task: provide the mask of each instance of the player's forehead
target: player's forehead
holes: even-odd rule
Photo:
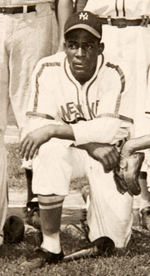
[[[81,42],[86,43],[93,43],[97,40],[99,40],[95,37],[89,32],[83,29],[75,29],[77,30],[73,30],[68,33],[66,37],[66,41],[69,42],[73,42],[77,43]]]

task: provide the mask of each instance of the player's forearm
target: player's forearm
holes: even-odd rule
[[[130,125],[130,123],[128,127],[119,119],[108,117],[104,117],[100,118],[97,118],[89,121],[83,122],[82,121],[77,124],[72,124],[72,126],[71,126],[73,130],[76,142],[76,145],[80,145],[85,144],[92,142],[102,143],[115,144],[118,140],[122,140],[123,138],[127,137],[129,132],[128,128]]]
[[[75,139],[73,131],[70,125],[67,125],[63,124],[65,125],[52,125],[50,128],[50,137],[52,134],[52,137],[59,138],[59,139],[72,140],[74,141]]]
[[[122,154],[124,157],[128,157],[136,151],[141,150],[147,149],[150,148],[150,135],[146,135],[141,137],[140,137],[129,140],[125,143],[122,149]]]
[[[73,12],[73,5],[72,0],[59,0],[58,3],[57,11],[58,15],[58,19],[59,33],[59,44],[58,51],[62,51],[63,50],[64,36],[64,27],[65,23],[68,18]]]
[[[21,143],[21,151],[23,158],[24,156],[26,160],[32,159],[35,153],[43,144],[47,142],[52,138],[66,139],[73,140],[75,139],[74,136],[72,129],[69,125],[64,125],[51,124],[35,129],[35,130],[28,133],[24,138]]]

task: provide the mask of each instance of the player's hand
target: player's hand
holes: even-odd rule
[[[117,165],[119,161],[119,157],[120,157],[118,152],[115,146],[109,144],[93,143],[89,143],[78,147],[84,149],[85,149],[91,157],[100,162],[103,166],[105,173],[107,173],[114,169]]]
[[[23,157],[25,157],[26,160],[32,159],[35,153],[39,148],[42,144],[50,140],[50,125],[48,125],[43,127],[42,127],[31,132],[27,134],[23,140],[22,139],[21,146],[21,153]]]

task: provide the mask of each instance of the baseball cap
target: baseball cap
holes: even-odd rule
[[[82,29],[86,30],[92,34],[96,37],[100,39],[102,36],[102,28],[100,20],[98,16],[90,12],[86,11],[83,11],[81,12],[74,13],[71,17],[70,16],[67,20],[64,27],[64,35],[71,31],[72,30],[78,29]]]

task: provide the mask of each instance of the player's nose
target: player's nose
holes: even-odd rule
[[[85,56],[85,50],[81,47],[79,47],[76,52],[76,56],[79,57]]]

